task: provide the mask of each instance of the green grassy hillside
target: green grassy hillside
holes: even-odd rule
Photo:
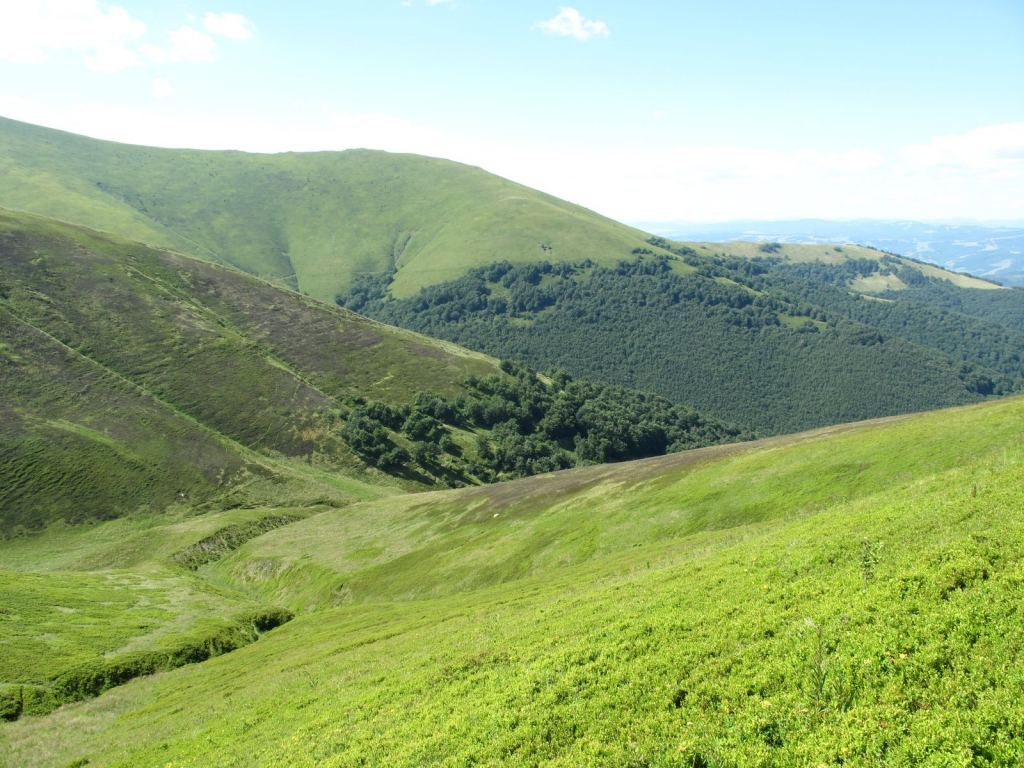
[[[150,148],[108,142],[0,118],[0,206],[62,219],[236,267],[326,301],[350,286],[354,276],[395,271],[392,290],[396,296],[410,296],[422,287],[457,278],[470,269],[501,260],[523,263],[538,261],[573,262],[588,258],[609,266],[645,245],[646,234],[574,205],[475,168],[441,159],[363,150],[268,155],[237,152]],[[790,259],[837,259],[831,246],[784,245],[779,252]],[[740,256],[759,252],[753,243],[691,244],[701,254],[723,252]],[[928,275],[977,287],[994,285],[907,260]],[[858,258],[878,253],[847,245],[847,257]]]
[[[220,266],[47,219],[0,211],[0,380],[7,396],[0,407],[0,537],[35,529],[57,520],[80,522],[178,507],[212,510],[252,504],[346,503],[395,491],[472,484],[573,466],[578,463],[636,458],[751,437],[751,433],[643,393],[559,377],[555,379],[376,322]]]
[[[79,570],[85,586],[117,566],[126,574],[158,571],[247,605],[278,601],[300,611],[296,619],[229,654],[122,685],[90,701],[0,726],[0,742],[10,764],[31,766],[368,765],[563,765],[724,766],[1015,765],[1024,757],[1024,679],[1018,672],[1024,645],[1018,623],[1024,546],[1021,432],[1024,400],[1013,398],[967,408],[840,427],[785,438],[403,499],[311,514],[260,535],[191,571],[175,565],[174,555],[207,534],[192,523],[147,524],[122,519],[86,529],[53,529],[40,536],[0,545],[15,590],[28,591],[26,569],[52,579],[52,611],[83,610],[50,569]],[[22,622],[49,622],[48,642],[84,642],[78,625],[24,612]]]
[[[1024,399],[983,400],[1020,390],[1024,375],[1020,293],[856,246],[688,245],[658,240],[489,174],[445,161],[368,152],[267,155],[128,147],[0,120],[0,204],[63,218],[64,222],[0,210],[0,722],[0,766],[443,765],[816,766],[1017,765],[1024,761],[1021,589],[1024,578]],[[744,438],[750,434],[976,401],[974,405],[452,490],[437,489]],[[491,351],[669,395],[674,401],[549,370],[545,375],[322,304],[340,291],[358,308]]]
[[[229,264],[327,301],[349,285],[353,275],[398,269],[394,292],[409,295],[421,286],[457,277],[468,268],[503,259],[525,262],[542,258],[615,260],[643,244],[644,234],[581,208],[477,169],[444,160],[363,150],[269,155],[146,148],[106,142],[0,118],[0,206],[38,213]]]
[[[540,368],[562,367],[574,375],[653,392],[749,430],[783,432],[824,424],[968,402],[979,394],[1014,391],[1022,380],[1020,309],[1024,293],[856,245],[682,244],[654,238],[583,209],[468,166],[437,159],[366,151],[262,154],[129,147],[0,118],[0,204],[85,225],[235,267],[325,301],[342,294],[350,305],[381,319]],[[659,300],[630,278],[615,286],[611,297],[573,296],[516,308],[504,317],[476,317],[488,304],[465,311],[461,282],[474,271],[505,261],[524,269],[542,262],[558,265],[591,263],[612,270],[638,254],[664,257],[687,253],[672,264],[677,277],[711,277],[736,295],[727,298],[729,306],[751,299],[781,303],[768,323],[790,331],[761,339],[761,319],[701,304],[678,307],[687,317],[647,316]],[[880,344],[852,346],[830,334],[797,336],[812,326],[820,331],[858,326],[879,334]],[[409,302],[406,308],[382,310],[352,300],[368,280],[376,282],[384,297]],[[753,286],[736,264],[771,260],[782,284]],[[851,293],[878,299],[870,309],[846,306]],[[447,297],[436,312],[420,312],[426,287],[430,304]],[[821,277],[829,270],[844,274],[841,284]],[[883,304],[894,301],[901,307],[883,318]],[[593,311],[613,300],[620,309]],[[1014,320],[1016,327],[1002,328],[1000,318]],[[834,295],[821,294],[822,281]]]
[[[211,562],[250,538],[324,510],[323,506],[219,511],[196,515],[197,510],[180,505],[161,515],[135,515],[92,526],[51,525],[41,534],[4,539],[0,586],[0,720],[45,713],[63,704],[96,695],[135,677],[200,661],[252,643],[264,632],[291,619],[291,613],[232,591],[221,589],[194,575],[196,564]]]
[[[383,403],[408,404],[421,391],[452,398],[463,392],[467,376],[497,374],[496,361],[327,306],[228,269],[28,215],[0,212],[0,386],[0,487],[4,488],[0,530],[5,534],[61,519],[76,521],[114,517],[143,508],[158,512],[172,505],[219,506],[296,497],[346,502],[430,480],[401,481],[367,467],[342,439],[339,421],[351,399],[368,395]]]
[[[301,610],[335,601],[377,602],[448,595],[606,558],[628,549],[709,531],[815,513],[838,503],[889,492],[907,478],[951,470],[969,455],[988,455],[1014,443],[1023,402],[1016,399],[999,420],[989,411],[943,411],[890,421],[865,422],[755,442],[712,447],[639,461],[599,466],[471,489],[394,497],[319,514],[250,541],[212,569],[217,581]],[[959,435],[956,449],[944,450],[934,444],[940,433]]]

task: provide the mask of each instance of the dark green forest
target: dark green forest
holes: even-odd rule
[[[913,282],[907,290],[880,294],[882,298],[923,303],[999,325],[1011,330],[1024,332],[1024,288],[1011,288],[996,291],[958,288],[945,281],[935,280]]]
[[[506,375],[472,376],[466,381],[467,393],[451,399],[429,392],[420,393],[411,405],[393,405],[356,397],[341,427],[341,436],[363,459],[386,470],[399,473],[425,471],[451,485],[515,478],[582,465],[649,457],[703,446],[754,438],[753,433],[701,416],[692,410],[661,398],[606,384],[575,380],[563,371],[540,375],[523,365],[506,361],[500,365]],[[467,446],[466,435],[475,435]]]
[[[389,274],[362,276],[337,302],[363,314],[539,368],[562,367],[572,375],[651,392],[755,432],[779,433],[828,424],[953,405],[1019,390],[1022,382],[1024,341],[1018,292],[963,290],[927,277],[894,258],[851,259],[839,264],[785,262],[766,250],[764,258],[704,257],[685,247],[676,247],[671,258],[641,247],[612,269],[591,263],[514,265],[502,262],[473,270],[460,279],[424,289],[412,299],[396,300],[389,295]],[[898,295],[864,296],[849,289],[853,279],[875,273],[897,273],[910,287]],[[651,245],[672,248],[672,243],[654,238]]]

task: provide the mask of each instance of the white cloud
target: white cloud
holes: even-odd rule
[[[144,45],[140,49],[151,61],[158,63],[168,63],[214,61],[217,57],[217,45],[213,37],[190,26],[184,25],[168,34],[169,45],[163,47],[150,44]]]
[[[167,79],[161,78],[155,78],[152,82],[151,91],[154,98],[160,100],[168,98],[174,94],[174,89],[172,85]]]
[[[0,20],[0,59],[21,63],[37,63],[45,61],[55,52],[70,51],[82,55],[87,66],[98,71],[113,72],[141,65],[142,61],[133,49],[134,44],[146,33],[146,24],[134,18],[122,8],[115,6],[102,7],[96,0],[38,0],[34,2],[5,2]]]
[[[575,38],[580,41],[586,41],[594,37],[607,37],[612,33],[609,27],[604,21],[587,19],[577,9],[570,7],[561,7],[560,12],[550,19],[537,23],[535,27],[550,35]]]
[[[207,62],[217,59],[217,43],[213,36],[243,41],[251,37],[255,25],[244,16],[234,13],[206,13],[202,20],[204,32],[186,24],[168,33],[165,46],[147,42],[147,25],[118,6],[102,3],[98,0],[26,0],[22,2],[0,1],[0,59],[25,64],[42,63],[55,54],[68,53],[78,55],[87,67],[95,71],[110,73],[143,66],[148,63]]]
[[[983,127],[964,133],[937,137],[928,142],[904,147],[900,158],[909,172],[932,172],[937,170],[949,173],[1011,173],[1024,169],[1024,121]]]
[[[121,46],[111,46],[98,49],[93,53],[86,56],[84,60],[87,67],[97,72],[112,73],[141,66],[142,62],[136,52]]]
[[[254,24],[242,14],[225,12],[221,13],[207,12],[203,18],[203,27],[206,32],[214,35],[236,40],[245,40],[251,38],[254,30]]]
[[[871,218],[1019,220],[1024,216],[1024,160],[1018,156],[1015,131],[997,126],[975,130],[959,138],[940,137],[921,146],[955,147],[972,159],[972,165],[961,164],[955,174],[940,167],[909,166],[906,159],[917,151],[914,147],[895,148],[853,147],[831,151],[816,149],[788,150],[758,146],[686,145],[649,149],[560,147],[514,148],[470,154],[470,147],[459,148],[453,156],[624,221],[720,221],[744,218],[776,219],[797,218]]]

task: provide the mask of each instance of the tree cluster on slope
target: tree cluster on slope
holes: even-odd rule
[[[505,361],[500,365],[504,375],[468,378],[465,394],[451,400],[432,393],[421,392],[410,405],[396,406],[364,399],[353,401],[340,433],[352,448],[368,462],[387,470],[424,471],[457,484],[520,477],[584,464],[627,460],[754,437],[752,433],[703,417],[692,410],[658,397],[606,384],[576,380],[563,371],[542,376],[523,365]],[[474,436],[467,446],[456,438]]]

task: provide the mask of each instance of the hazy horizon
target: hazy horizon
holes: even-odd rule
[[[793,224],[806,222],[844,224],[865,223],[883,223],[888,224],[913,223],[940,226],[976,226],[998,228],[1024,228],[1024,219],[1016,220],[994,220],[963,218],[946,218],[942,219],[865,217],[849,218],[832,217],[828,218],[813,217],[767,218],[742,217],[738,218],[711,220],[672,219],[664,220],[635,220],[624,222],[641,229],[643,225],[671,226],[722,226],[748,224]]]

